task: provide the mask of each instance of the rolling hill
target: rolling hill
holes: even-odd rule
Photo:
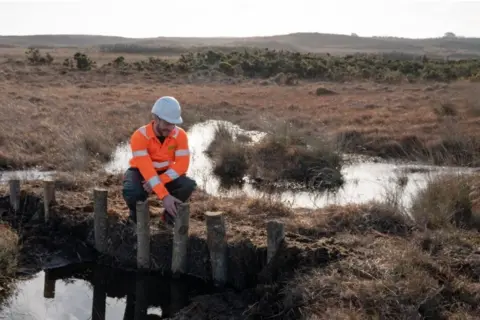
[[[313,33],[292,33],[292,34],[269,36],[264,37],[228,38],[159,37],[153,38],[130,38],[109,36],[87,35],[40,35],[18,36],[0,36],[0,47],[27,47],[31,46],[44,48],[49,47],[93,47],[110,46],[115,44],[130,45],[152,48],[160,48],[165,47],[178,48],[201,47],[254,47],[289,50],[303,52],[342,54],[357,52],[401,52],[413,54],[432,54],[460,58],[480,57],[480,38],[447,38],[416,39],[385,37],[361,37],[348,35]]]

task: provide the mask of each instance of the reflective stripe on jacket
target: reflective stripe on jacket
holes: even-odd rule
[[[159,141],[154,132],[153,127],[153,120],[150,123],[137,129],[132,135],[130,141],[130,145],[132,152],[132,157],[129,163],[131,167],[138,168],[145,180],[149,182],[154,192],[162,199],[169,193],[164,185],[173,180],[186,173],[189,167],[190,161],[190,155],[188,141],[188,137],[185,131],[179,127],[175,127],[166,138],[163,144]],[[167,170],[163,173],[158,175],[157,171],[162,171]]]

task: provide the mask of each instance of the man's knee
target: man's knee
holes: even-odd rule
[[[195,180],[187,176],[183,176],[178,178],[182,180],[180,180],[180,183],[184,189],[189,190],[193,192],[197,187],[197,184]]]
[[[185,202],[189,199],[193,192],[197,187],[197,184],[195,180],[189,177],[184,175],[185,176],[181,176],[174,180],[174,184],[169,186],[167,183],[167,188],[171,189],[170,192],[171,193],[180,200]]]
[[[148,196],[147,192],[143,188],[142,181],[143,179],[139,171],[130,169],[125,172],[123,182],[123,187],[122,192],[124,200],[128,203],[136,203],[136,201],[145,201]]]

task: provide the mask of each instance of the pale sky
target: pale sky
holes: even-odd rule
[[[459,36],[480,37],[480,0],[469,1],[447,0],[315,0],[235,0],[49,0],[0,0],[0,35],[51,34],[89,34],[112,35],[129,37],[186,36],[198,37],[221,36],[260,36],[282,34],[297,32],[314,32],[344,34],[356,33],[361,36],[394,36],[416,38],[443,36],[444,32],[453,32]]]

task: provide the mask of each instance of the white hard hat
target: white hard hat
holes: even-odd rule
[[[180,104],[174,97],[168,96],[163,96],[156,101],[153,106],[151,112],[160,118],[170,123],[175,124],[180,124],[184,122],[181,116],[181,108]]]

